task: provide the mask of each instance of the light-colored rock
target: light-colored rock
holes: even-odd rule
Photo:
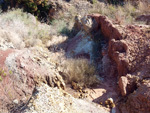
[[[90,59],[90,61],[92,61],[94,56],[93,55],[93,48],[94,42],[90,36],[87,36],[85,32],[81,31],[68,43],[67,50],[67,55],[73,57],[84,57]]]
[[[115,108],[115,104],[112,98],[108,98],[105,102],[105,105],[110,107],[111,108]]]
[[[34,113],[32,112],[39,113],[109,113],[109,111],[101,107],[96,105],[96,104],[83,100],[73,98],[72,96],[65,92],[57,88],[52,88],[46,85],[47,84],[42,84],[41,86],[37,87],[35,93],[27,106],[22,112],[27,113]]]
[[[127,93],[127,87],[128,81],[127,77],[123,76],[121,77],[120,77],[119,81],[119,85],[121,92],[122,96],[125,96]]]
[[[94,24],[93,26],[94,23],[91,17],[88,17],[86,16],[81,19],[81,20],[83,28],[87,33],[90,33],[93,29]]]
[[[19,103],[17,99],[13,100],[13,103],[18,104]]]

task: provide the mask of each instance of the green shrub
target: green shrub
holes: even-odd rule
[[[48,16],[44,14],[48,14],[50,8],[52,7],[51,4],[48,4],[48,0],[14,0],[14,2],[13,6],[12,5],[12,0],[5,0],[6,4],[9,6],[10,5],[12,7],[16,7],[21,7],[26,11],[40,17],[44,17]]]

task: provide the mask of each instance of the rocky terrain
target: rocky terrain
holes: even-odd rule
[[[26,13],[19,9],[0,13],[0,96],[0,113],[149,113],[150,111],[150,40],[149,11],[145,11],[145,15],[140,15],[140,11],[136,12],[138,14],[134,21],[144,21],[145,23],[123,24],[119,17],[115,19],[107,17],[107,14],[97,13],[89,13],[89,11],[93,10],[95,5],[100,3],[103,8],[107,6],[103,1],[97,1],[97,4],[92,1],[81,1],[76,0],[66,1],[61,1],[57,0],[53,2],[48,14],[50,19],[54,19],[49,26],[48,20],[43,20],[48,23],[42,23],[36,19],[36,17],[29,13]],[[60,17],[64,19],[62,23],[60,23]],[[74,14],[73,12],[78,12],[78,14]]]

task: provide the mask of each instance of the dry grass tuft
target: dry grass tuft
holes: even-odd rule
[[[90,86],[95,84],[99,81],[98,80],[96,76],[96,71],[94,66],[90,64],[89,64],[88,60],[84,59],[70,59],[64,62],[66,63],[63,64],[64,68],[65,78],[66,83],[76,82],[77,83],[81,85],[82,86]]]
[[[0,13],[0,26],[1,28],[7,30],[5,31],[10,31],[16,34],[20,39],[21,40],[25,42],[27,40],[32,39],[34,43],[35,39],[39,39],[43,41],[41,42],[47,42],[45,41],[49,40],[50,36],[50,26],[46,24],[42,23],[41,23],[32,15],[28,13],[23,12],[22,9],[12,9],[14,10],[10,10],[4,13]]]
[[[148,2],[139,2],[138,7],[139,12],[142,14],[150,14],[150,1]]]

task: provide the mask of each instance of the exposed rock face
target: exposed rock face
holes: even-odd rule
[[[0,83],[0,91],[1,95],[0,100],[0,110],[2,110],[1,112],[5,112],[4,110],[15,111],[17,107],[17,106],[21,106],[25,104],[29,99],[31,97],[36,84],[43,82],[47,84],[52,87],[54,87],[56,86],[64,89],[65,85],[61,77],[57,72],[55,69],[55,65],[51,63],[47,60],[48,56],[47,51],[45,51],[41,48],[42,49],[38,48],[39,49],[31,49],[17,50],[11,49],[4,51],[0,51],[1,54],[0,59],[1,59],[0,64],[1,68],[5,68],[7,71],[4,73],[8,73],[5,76],[1,75],[2,79],[3,78]],[[17,101],[17,102],[19,104],[13,103]],[[11,71],[11,74],[8,72]]]
[[[124,26],[118,26],[111,23],[106,17],[99,15],[91,15],[91,17],[92,17],[98,22],[101,29],[101,31],[108,41],[108,53],[111,59],[114,60],[117,66],[118,76],[124,76],[128,73],[133,72],[136,70],[138,70],[142,66],[144,61],[142,60],[144,59],[148,57],[149,57],[150,53],[150,48],[148,43],[150,40],[149,34],[149,30],[150,28],[141,26],[130,26],[132,25]],[[144,62],[147,64],[149,61],[146,63],[146,61]]]
[[[98,15],[92,15],[92,16],[99,24],[101,28],[101,31],[106,38],[108,39],[109,43],[108,47],[108,52],[111,59],[114,60],[117,66],[118,76],[124,76],[128,73],[132,73],[143,67],[143,64],[149,64],[150,48],[148,43],[150,40],[149,27],[147,26],[130,26],[132,25],[124,26],[119,26],[112,24],[111,23],[106,17]],[[142,60],[145,59],[144,61]]]
[[[88,30],[89,34],[92,34],[92,31],[97,32],[95,31],[99,32],[99,28],[105,39],[108,43],[108,49],[106,50],[110,58],[115,64],[117,68],[117,72],[116,76],[120,76],[118,77],[124,76],[128,73],[132,73],[143,67],[143,64],[147,64],[149,63],[150,49],[149,43],[150,39],[150,28],[147,26],[137,26],[135,25],[121,26],[113,24],[107,17],[99,15],[100,14],[95,14],[91,15],[87,15],[93,18],[93,22],[94,24],[96,20],[97,25],[93,28],[91,22],[88,24],[92,29],[89,31],[87,27],[86,28],[83,26],[87,26],[86,23],[87,25],[88,21],[91,21],[91,18],[87,18],[86,22],[82,22],[81,25],[82,25],[81,29],[87,32]],[[77,37],[81,38],[82,39],[81,33],[79,33],[73,40],[77,39]],[[84,35],[85,38],[87,36],[85,35]],[[101,38],[103,37],[98,37]],[[142,60],[145,59],[144,61]]]
[[[139,79],[142,79],[149,78],[150,72],[149,73],[150,61],[150,44],[149,46],[150,38],[150,27],[148,26],[138,26],[134,25],[122,26],[118,26],[111,23],[106,17],[99,15],[91,15],[91,17],[95,19],[99,25],[103,34],[108,41],[108,53],[109,57],[116,67],[116,69],[117,73],[115,73],[120,79],[119,83],[123,97],[127,94],[131,93],[136,89],[137,85]],[[132,97],[132,101],[130,98],[127,101],[133,105],[133,110],[131,106],[130,107],[131,112],[136,112],[134,104],[136,104],[138,96],[136,96],[132,94],[128,97]],[[137,111],[141,109],[142,108],[138,105],[142,105],[145,110],[147,107],[147,105],[141,103],[145,103],[149,100],[145,98],[145,101],[144,99],[137,102],[140,102],[136,107]],[[143,91],[139,92],[142,86],[137,89],[137,95],[141,95],[139,94]],[[148,91],[144,90],[148,97],[149,92],[150,91],[146,90]],[[146,112],[150,112],[147,108]],[[129,77],[128,73],[132,74]],[[143,113],[146,111],[140,111]],[[130,109],[129,108],[125,108],[128,109]],[[125,76],[127,77],[122,77]]]
[[[93,61],[95,58],[94,54],[93,56],[95,47],[97,47],[96,42],[94,42],[93,37],[94,36],[90,33],[93,32],[93,29],[94,31],[96,26],[97,28],[97,24],[96,21],[92,20],[92,18],[88,16],[86,16],[83,18],[80,17],[80,15],[76,17],[75,28],[79,31],[75,37],[71,40],[70,41],[68,44],[66,51],[67,51],[67,55],[73,57],[84,57],[88,59],[90,59],[90,61]]]
[[[94,42],[93,41],[89,35],[88,37],[85,33],[85,32],[80,31],[71,41],[68,45],[67,50],[68,56],[75,57],[73,56],[80,57],[84,57],[92,60],[92,51]]]
[[[150,96],[150,81],[148,80],[142,81],[145,82],[141,84],[138,89],[133,92],[133,93],[129,95],[127,102],[122,106],[121,106],[122,108],[121,109],[122,113],[149,113],[150,111],[150,106],[149,102],[150,104],[150,98],[149,100]]]
[[[149,88],[149,86],[143,86],[138,87],[139,82],[142,80],[150,78],[150,47],[149,42],[150,44],[150,27],[148,26],[129,25],[125,26],[118,25],[113,23],[106,17],[99,14],[94,14],[92,15],[88,15],[88,17],[86,21],[79,21],[76,23],[80,23],[77,28],[81,28],[81,30],[75,38],[73,38],[71,42],[74,42],[69,47],[69,51],[73,50],[74,57],[79,55],[86,52],[82,51],[74,51],[75,50],[79,47],[79,43],[85,42],[82,40],[88,40],[89,36],[91,40],[87,42],[93,41],[93,44],[95,44],[92,38],[93,36],[94,38],[99,31],[103,35],[99,35],[98,39],[103,39],[108,43],[104,45],[106,46],[102,46],[101,51],[99,54],[102,54],[103,58],[102,57],[101,61],[107,54],[110,61],[109,65],[113,65],[105,71],[110,73],[117,77],[119,82],[119,85],[122,96],[126,96],[129,95],[129,97],[126,104],[125,109],[128,110],[133,113],[139,110],[140,110],[141,113],[150,112],[149,109],[141,111],[140,108],[146,109],[148,105],[141,103],[145,103],[148,102],[148,97],[147,99],[143,97],[144,99],[139,101],[137,99],[140,95],[142,92],[141,87]],[[90,58],[94,55],[92,49],[91,52],[88,51],[86,55]],[[79,50],[82,50],[83,47],[85,50],[89,50],[85,47],[86,43],[82,45],[81,44]],[[149,90],[144,90],[146,95],[149,96]],[[128,104],[135,107],[128,109]],[[137,94],[133,93],[135,91],[133,90],[137,90]],[[93,28],[92,24],[97,23]],[[136,105],[137,101],[138,101],[139,105],[138,103],[136,107],[134,104]],[[82,35],[83,31],[86,35]],[[132,97],[132,101],[131,99],[130,97]],[[81,27],[79,27],[80,24]],[[89,46],[92,47],[94,46]],[[109,71],[112,70],[114,71]]]

